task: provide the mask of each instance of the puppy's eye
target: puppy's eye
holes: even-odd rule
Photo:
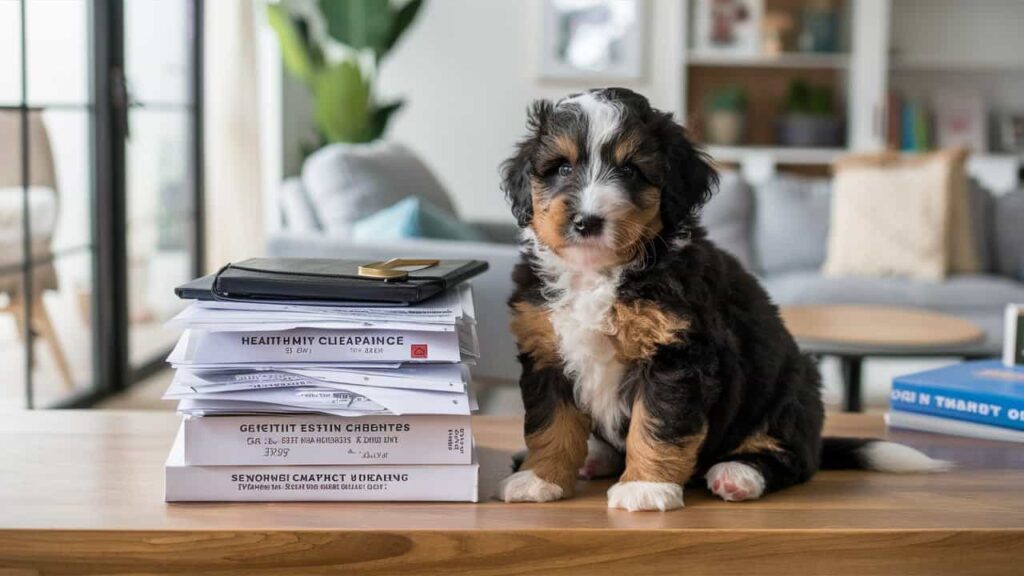
[[[633,164],[626,164],[619,167],[618,170],[621,176],[625,178],[630,179],[637,176],[638,172],[636,168]]]
[[[571,164],[567,163],[564,163],[558,166],[558,172],[559,176],[565,177],[571,175],[573,172],[573,168]]]

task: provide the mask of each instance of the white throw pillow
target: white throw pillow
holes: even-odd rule
[[[963,261],[954,266],[952,243],[970,241],[969,229],[966,237],[953,238],[954,209],[966,211],[966,187],[957,182],[963,178],[966,153],[958,150],[911,156],[891,153],[847,157],[837,162],[827,258],[822,271],[828,276],[897,276],[923,280],[941,280],[952,270],[966,268]],[[957,216],[958,234],[963,234],[960,228],[968,219]],[[965,261],[968,250],[956,250]],[[963,202],[954,196],[959,194],[964,196]]]

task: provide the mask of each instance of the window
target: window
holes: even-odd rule
[[[0,0],[0,151],[0,250],[0,362],[5,368],[0,384],[0,408],[83,405],[128,385],[160,364],[174,341],[160,327],[176,309],[172,288],[200,270],[199,101],[200,0]]]

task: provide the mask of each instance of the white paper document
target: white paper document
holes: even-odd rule
[[[199,392],[220,392],[274,388],[324,386],[328,387],[332,384],[344,384],[446,392],[464,392],[469,381],[468,368],[458,364],[435,364],[431,365],[411,365],[398,369],[386,369],[284,368],[261,370],[234,369],[230,370],[194,370],[180,367],[175,378],[178,384]]]
[[[374,330],[327,330],[316,328],[300,328],[278,331],[237,331],[227,332],[190,329],[185,331],[167,361],[175,365],[209,365],[247,363],[273,364],[298,362],[313,363],[351,363],[356,362],[395,363],[459,362],[464,354],[475,358],[479,348],[474,327],[466,326],[454,332]]]
[[[272,405],[292,409],[329,413],[342,412],[390,414],[470,414],[475,407],[475,402],[466,391],[457,393],[373,387],[345,384],[334,384],[328,386],[288,388],[275,388],[221,392],[196,391],[182,383],[178,374],[165,394],[164,399],[178,399],[182,401],[178,408],[187,407],[192,410],[210,407],[216,412],[243,411],[251,404]]]

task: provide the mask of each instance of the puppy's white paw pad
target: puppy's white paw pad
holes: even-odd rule
[[[513,473],[499,483],[496,497],[509,503],[516,502],[545,502],[557,500],[563,498],[563,489],[557,485],[540,478],[531,470],[526,470]]]
[[[725,462],[714,465],[710,468],[706,475],[708,489],[725,501],[738,501],[757,499],[764,493],[766,485],[763,475],[756,469],[750,465],[739,462]]]
[[[608,507],[624,509],[630,511],[653,510],[666,511],[684,507],[682,486],[672,483],[636,481],[615,483],[608,491]]]

